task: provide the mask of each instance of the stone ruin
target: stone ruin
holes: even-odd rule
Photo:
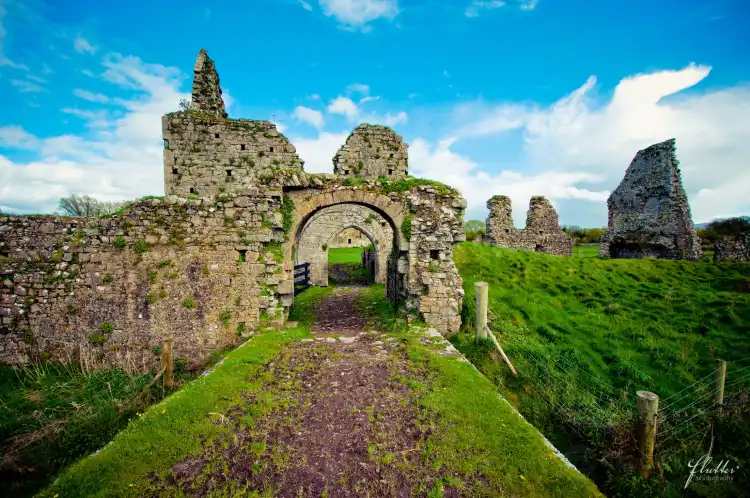
[[[750,231],[736,235],[723,237],[717,240],[715,244],[715,250],[713,260],[718,261],[750,262]]]
[[[121,212],[102,218],[0,215],[0,363],[20,364],[35,360],[82,361],[87,369],[117,365],[129,371],[147,371],[159,363],[158,348],[166,338],[173,339],[174,355],[199,364],[212,352],[239,341],[263,327],[283,327],[294,298],[294,267],[299,259],[304,242],[337,210],[346,213],[346,223],[330,225],[329,240],[346,228],[358,228],[376,244],[379,275],[386,281],[387,297],[447,336],[459,330],[463,293],[460,277],[452,258],[453,244],[465,240],[462,217],[467,204],[457,191],[436,182],[417,182],[395,192],[384,189],[383,179],[364,178],[359,183],[338,175],[305,173],[293,146],[270,122],[227,119],[217,72],[206,52],[201,50],[196,64],[192,108],[163,116],[165,197],[146,197],[127,204]],[[337,157],[337,162],[350,151],[356,157],[371,157],[358,175],[380,176],[384,168],[393,167],[393,178],[406,175],[406,144],[386,128],[359,126]],[[374,129],[385,138],[383,145],[375,145]]]
[[[550,254],[571,256],[572,252],[573,239],[566,235],[559,226],[558,216],[554,208],[544,196],[535,196],[531,198],[527,214],[526,227],[521,230],[514,227],[512,216],[511,199],[506,196],[496,195],[487,201],[489,215],[486,221],[486,239],[490,244],[509,248],[531,250]]]
[[[702,256],[701,246],[692,221],[689,203],[681,181],[681,175],[675,149],[675,139],[671,139],[639,151],[629,166],[621,183],[608,198],[608,229],[602,239],[599,255],[603,257],[620,258],[637,258],[652,257],[670,259],[700,260]]]
[[[278,131],[274,122],[227,118],[217,71],[206,51],[201,50],[194,68],[193,99],[190,111],[170,113],[162,117],[162,130],[164,142],[164,167],[165,191],[166,195],[191,196],[214,196],[225,192],[236,191],[261,183],[280,171],[302,172],[304,164],[287,138]]]
[[[378,125],[362,124],[356,127],[336,154],[333,160],[335,174],[345,176],[376,179],[382,177],[393,179],[402,178],[408,176],[408,145],[404,143],[402,137],[386,126]]]

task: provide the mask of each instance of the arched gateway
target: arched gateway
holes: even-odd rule
[[[300,224],[299,231],[295,238],[294,263],[310,263],[310,284],[320,286],[328,286],[328,250],[336,236],[350,228],[356,229],[365,236],[373,247],[376,255],[373,276],[375,283],[386,283],[387,258],[394,252],[394,227],[375,210],[362,204],[342,203],[321,208],[309,217],[306,222]]]
[[[334,157],[336,174],[307,174],[294,146],[271,122],[227,118],[215,65],[202,50],[195,65],[191,107],[163,116],[165,198],[138,199],[110,218],[10,217],[0,218],[0,250],[11,262],[1,268],[4,280],[15,285],[0,288],[1,341],[0,363],[23,363],[39,355],[62,361],[74,356],[103,365],[146,368],[155,361],[152,351],[166,337],[173,337],[175,353],[196,360],[263,325],[282,326],[294,301],[294,262],[311,262],[314,284],[326,285],[325,244],[340,231],[353,226],[365,234],[377,250],[376,279],[387,284],[389,298],[396,300],[412,316],[422,319],[445,335],[458,332],[463,294],[460,277],[452,259],[454,243],[464,240],[463,215],[466,203],[458,191],[440,183],[408,177],[408,145],[387,126],[358,125]]]

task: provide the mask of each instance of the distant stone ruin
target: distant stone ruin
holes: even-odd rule
[[[653,257],[667,259],[699,260],[702,256],[700,242],[693,225],[688,199],[682,185],[681,176],[675,150],[675,139],[671,139],[639,151],[629,166],[621,183],[608,199],[608,230],[601,240],[600,257],[623,258],[636,258]]]
[[[404,143],[402,137],[386,126],[365,124],[359,124],[333,158],[334,173],[338,175],[376,179],[380,177],[393,178],[402,178],[408,175],[408,145]]]
[[[714,261],[723,261],[750,262],[750,231],[742,234],[723,237],[717,240],[715,246]]]
[[[526,221],[526,229],[519,230],[514,226],[512,216],[511,201],[510,197],[497,195],[487,200],[487,206],[490,212],[486,222],[486,238],[490,244],[502,247],[530,250],[552,254],[570,256],[572,253],[573,239],[566,235],[559,226],[558,216],[554,208],[544,196],[535,196],[531,198]]]

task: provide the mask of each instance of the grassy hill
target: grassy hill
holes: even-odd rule
[[[466,331],[454,338],[454,344],[468,356],[534,424],[595,479],[605,493],[679,494],[689,472],[685,463],[704,454],[710,442],[707,423],[712,422],[716,438],[713,455],[732,456],[747,467],[749,436],[746,396],[750,375],[750,265],[651,260],[604,260],[597,258],[568,258],[466,243],[459,245],[453,255],[463,278],[466,293],[464,316]],[[656,454],[661,466],[652,481],[644,482],[628,472],[634,442],[631,437],[635,391],[642,389],[657,393],[662,398],[662,425]],[[472,330],[474,318],[473,283],[486,280],[490,285],[490,323],[521,376],[514,378],[485,344],[474,345]],[[732,413],[718,419],[709,413],[713,387],[712,374],[717,357],[728,361],[727,400],[734,402]],[[691,484],[691,492],[707,496],[730,495],[748,484],[747,471],[736,476],[733,483]]]

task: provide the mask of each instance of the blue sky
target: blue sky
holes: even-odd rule
[[[410,173],[440,180],[460,188],[470,204],[467,218],[485,218],[485,200],[496,193],[512,196],[516,224],[522,226],[530,195],[546,195],[559,210],[561,224],[606,225],[606,201],[638,149],[674,136],[695,222],[750,212],[750,37],[746,28],[750,5],[745,1],[667,1],[451,0],[250,0],[234,2],[57,2],[0,0],[0,90],[4,97],[0,123],[0,209],[13,212],[51,212],[61,196],[76,192],[113,200],[162,193],[160,115],[173,110],[190,91],[192,65],[200,48],[206,48],[217,65],[231,117],[273,119],[296,145],[309,171],[331,171],[331,157],[358,122],[390,124],[410,143]]]

